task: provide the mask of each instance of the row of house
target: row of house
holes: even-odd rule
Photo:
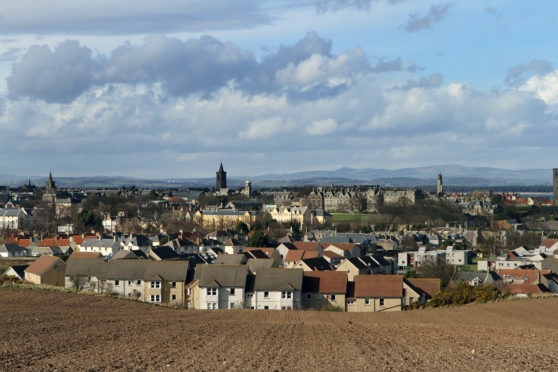
[[[217,264],[200,264],[193,269],[188,260],[160,261],[146,259],[113,259],[106,261],[101,255],[89,252],[76,252],[66,262],[54,256],[43,255],[26,268],[12,267],[4,275],[18,276],[31,283],[61,286],[99,293],[108,293],[152,303],[161,303],[173,306],[182,306],[194,309],[229,309],[240,308],[272,310],[339,308],[344,311],[401,311],[414,301],[428,301],[440,288],[439,279],[406,279],[399,275],[356,275],[350,281],[348,271],[305,271],[301,269],[274,268],[267,265]]]

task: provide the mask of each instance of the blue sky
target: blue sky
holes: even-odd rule
[[[213,175],[221,158],[231,175],[248,176],[268,173],[340,168],[397,168],[454,163],[515,169],[556,167],[558,131],[558,52],[554,36],[558,30],[558,4],[553,1],[472,1],[340,0],[279,1],[123,0],[73,1],[69,0],[0,2],[0,126],[4,139],[0,152],[3,159],[0,174],[39,175],[51,171],[62,176],[107,175],[159,178],[203,177]]]

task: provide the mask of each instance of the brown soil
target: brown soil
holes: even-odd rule
[[[304,311],[206,311],[176,310],[128,301],[92,296],[31,290],[0,288],[0,370],[92,370],[301,370],[310,371],[333,370],[495,370],[558,370],[558,364],[558,298],[508,301],[499,303],[400,313],[353,314]]]

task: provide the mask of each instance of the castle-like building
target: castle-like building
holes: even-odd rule
[[[364,190],[356,187],[349,188],[343,187],[316,188],[304,199],[305,205],[312,209],[323,209],[327,211],[360,211],[377,212],[380,205],[387,204],[403,203],[413,205],[417,200],[425,197],[421,189],[384,189],[379,186],[372,186]]]

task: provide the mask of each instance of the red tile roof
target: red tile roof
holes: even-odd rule
[[[101,253],[95,252],[75,252],[71,254],[69,258],[97,258],[102,257]]]
[[[78,235],[73,235],[75,236],[72,236],[75,243],[75,244],[79,245],[83,242],[84,238],[82,236]]]
[[[51,247],[58,246],[58,245],[54,238],[46,238],[42,240],[38,243],[39,248],[40,247]]]
[[[436,293],[440,291],[440,279],[434,278],[406,278],[412,285],[420,289],[426,293],[432,298]]]
[[[58,261],[64,262],[57,257],[48,255],[42,255],[25,269],[25,272],[28,272],[32,274],[41,275],[46,271],[54,264]]]
[[[289,250],[286,255],[283,261],[286,262],[297,262],[301,260],[303,258],[305,251],[301,250]]]
[[[523,269],[501,269],[495,271],[502,279],[506,279],[525,280],[525,283],[533,284],[539,280],[539,275],[542,275],[550,273],[550,270]]]
[[[400,275],[358,275],[354,277],[355,287],[355,297],[402,297],[403,289],[403,277]]]
[[[31,239],[27,238],[21,238],[19,239],[18,240],[18,244],[21,246],[25,247],[29,247],[31,243]]]
[[[347,287],[347,272],[323,271],[313,271],[311,272],[304,272],[303,291],[308,292],[331,293],[346,293]]]
[[[558,243],[558,239],[543,239],[541,244],[547,248],[549,249],[550,248],[557,243]]]
[[[334,252],[330,251],[324,251],[323,256],[332,259],[339,259],[344,257]],[[318,253],[317,251],[316,253]]]
[[[318,251],[303,251],[305,252],[303,258],[304,259],[309,259],[316,258],[320,257]]]
[[[297,250],[307,250],[314,251],[318,250],[319,244],[318,242],[307,242],[297,241],[293,243]]]
[[[523,283],[525,284],[510,284],[508,288],[509,288],[509,290],[512,294],[521,295],[519,294],[528,295],[533,295],[542,294],[546,292],[547,292],[542,285],[538,284],[527,284]]]

